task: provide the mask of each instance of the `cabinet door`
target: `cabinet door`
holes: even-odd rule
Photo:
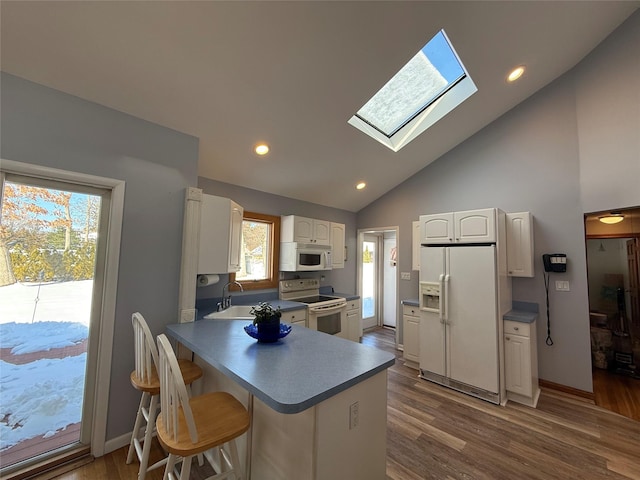
[[[310,218],[295,216],[294,221],[294,237],[292,241],[302,243],[312,243],[314,236],[314,220]]]
[[[506,220],[507,242],[507,266],[509,275],[517,277],[534,277],[534,268],[533,253],[534,251],[532,217],[530,212],[520,212],[518,213],[506,213]]]
[[[346,312],[347,322],[347,338],[356,342],[359,342],[363,334],[362,327],[361,302],[360,299],[347,301],[347,308]]]
[[[284,323],[303,326],[306,327],[306,309],[298,309],[300,310],[295,310],[283,312],[281,318],[281,322]]]
[[[463,211],[454,213],[454,224],[455,242],[460,243],[495,243],[497,238],[496,231],[496,209],[483,209],[481,210]]]
[[[332,268],[344,268],[345,252],[345,224],[331,222],[331,234],[332,256]]]
[[[530,339],[522,336],[510,334],[504,334],[505,356],[505,376],[506,390],[528,397],[532,396],[531,352]]]
[[[241,253],[243,218],[243,208],[239,205],[232,201],[231,200],[230,205],[231,210],[230,215],[230,224],[229,265],[228,272],[236,272],[240,271],[241,261]]]
[[[419,345],[420,323],[419,308],[405,305],[403,307],[403,349],[404,347],[403,357],[407,360],[418,364],[420,360],[419,355],[420,350]]]
[[[426,244],[440,244],[453,243],[454,239],[454,221],[453,213],[442,213],[444,214],[427,215],[423,215],[419,217],[421,236],[421,243]]]
[[[198,274],[226,273],[239,271],[242,235],[243,208],[234,202],[227,198],[203,194],[201,202],[200,228],[198,266]]]
[[[313,235],[312,242],[321,245],[331,245],[331,222],[322,220],[313,220]]]

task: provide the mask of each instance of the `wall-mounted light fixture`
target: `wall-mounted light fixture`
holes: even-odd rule
[[[624,215],[623,215],[619,212],[611,212],[609,213],[611,214],[598,217],[599,221],[603,223],[611,225],[612,224],[616,224],[624,220]]]

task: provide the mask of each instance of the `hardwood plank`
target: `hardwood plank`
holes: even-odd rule
[[[640,479],[640,422],[605,409],[587,398],[543,387],[537,409],[510,402],[503,408],[418,378],[416,371],[397,361],[388,371],[387,480],[435,479],[440,480],[534,480],[597,479],[620,480]],[[138,464],[125,465],[126,448],[122,448],[58,478],[62,480],[135,480]],[[401,361],[401,353],[395,350],[394,330],[383,327],[367,333],[362,342],[394,353]],[[150,480],[162,479],[162,470],[156,470],[146,477]],[[192,479],[203,478],[204,473],[194,464]],[[634,401],[626,398],[624,402],[634,408]],[[155,454],[161,454],[161,450],[154,450]]]

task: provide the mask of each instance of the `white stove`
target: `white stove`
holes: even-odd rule
[[[344,338],[347,338],[346,317],[346,299],[342,297],[326,295],[320,295],[319,290],[319,279],[308,278],[306,279],[282,280],[279,285],[279,299],[284,300],[295,301],[307,304],[307,326],[312,329]]]

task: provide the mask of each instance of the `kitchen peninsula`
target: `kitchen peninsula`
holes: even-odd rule
[[[255,480],[281,478],[301,478],[319,480],[342,478],[369,480],[384,479],[386,475],[386,432],[387,368],[394,364],[395,356],[387,352],[295,325],[289,335],[275,343],[258,343],[244,332],[245,320],[200,320],[196,322],[168,325],[167,334],[194,352],[197,361],[205,370],[203,390],[223,390],[231,393],[248,407],[252,414],[252,425],[246,441],[238,444],[241,456],[246,459],[247,478]]]

